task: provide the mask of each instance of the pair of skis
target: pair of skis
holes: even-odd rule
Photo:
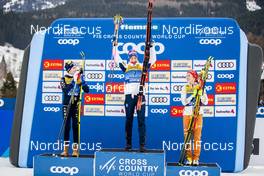
[[[197,91],[197,93],[195,97],[195,103],[193,111],[193,114],[188,126],[187,135],[185,136],[183,149],[181,151],[180,158],[178,164],[183,166],[186,159],[186,145],[191,142],[191,140],[193,136],[193,130],[195,126],[196,119],[198,116],[200,112],[201,97],[198,92],[199,92],[199,90],[202,90],[203,93],[204,91],[206,80],[208,76],[208,72],[210,68],[213,57],[210,56],[206,62],[204,67],[200,73],[198,78],[199,84],[199,88]]]

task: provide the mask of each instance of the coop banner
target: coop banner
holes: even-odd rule
[[[180,94],[186,82],[186,74],[191,68],[200,72],[209,56],[213,58],[205,88],[209,99],[208,105],[201,107],[204,112],[201,147],[202,151],[200,160],[203,162],[218,163],[224,171],[240,170],[243,166],[245,121],[246,65],[247,41],[236,22],[232,19],[174,18],[158,18],[153,20],[152,27],[152,35],[153,45],[157,59],[156,63],[150,67],[146,85],[146,148],[166,150],[166,160],[170,162],[178,161],[183,140],[182,113],[184,108],[181,102]],[[27,85],[25,94],[31,95],[30,103],[25,103],[24,112],[30,115],[23,116],[19,154],[19,165],[24,167],[31,166],[33,156],[40,153],[58,153],[62,151],[63,141],[57,141],[58,134],[63,120],[62,111],[63,94],[59,83],[62,76],[66,74],[64,66],[67,61],[72,61],[78,64],[82,63],[80,52],[85,52],[84,78],[91,92],[83,94],[81,122],[81,154],[92,154],[97,150],[104,148],[124,148],[125,142],[124,74],[118,66],[113,65],[111,60],[112,52],[112,36],[114,28],[113,19],[108,19],[60,19],[56,21],[42,34],[36,34],[32,41],[39,44],[30,51],[29,68],[28,75],[31,79],[31,83]],[[134,49],[138,52],[139,62],[143,61],[146,32],[146,19],[124,19],[124,24],[120,25],[118,45],[117,49],[122,59],[126,62],[128,58],[127,54],[129,50]],[[133,133],[133,147],[138,148],[137,122],[135,119]],[[42,42],[37,39],[42,38]]]

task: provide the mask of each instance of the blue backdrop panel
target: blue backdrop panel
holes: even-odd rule
[[[185,82],[186,72],[190,69],[200,70],[209,56],[215,57],[206,86],[209,99],[209,105],[204,107],[204,123],[201,146],[202,146],[201,161],[219,164],[224,171],[238,171],[243,169],[245,136],[246,88],[247,64],[247,39],[234,20],[221,18],[214,19],[196,18],[158,18],[153,20],[152,38],[155,42],[155,48],[157,56],[157,62],[150,70],[148,77],[147,110],[146,114],[147,134],[147,148],[160,149],[166,150],[166,160],[170,162],[177,162],[180,152],[180,145],[183,141],[182,116],[182,105],[179,99],[181,90]],[[31,167],[33,156],[41,153],[54,152],[58,153],[62,149],[60,144],[56,143],[58,134],[62,121],[62,93],[58,86],[60,78],[64,73],[63,69],[64,63],[68,60],[81,61],[80,51],[86,52],[85,74],[86,80],[91,90],[89,94],[85,94],[83,100],[83,114],[81,118],[81,142],[83,143],[82,154],[91,154],[102,148],[123,148],[125,144],[125,135],[124,131],[125,115],[123,103],[123,76],[119,68],[111,69],[111,40],[113,29],[112,19],[59,19],[52,24],[50,29],[44,35],[36,34],[31,44],[31,51],[29,59],[26,88],[21,130],[21,137],[19,151],[19,167]],[[134,48],[139,52],[139,61],[143,61],[146,19],[125,19],[125,23],[120,28],[118,49],[121,57],[126,60],[128,50]],[[134,120],[133,141],[133,146],[138,148],[137,122]]]

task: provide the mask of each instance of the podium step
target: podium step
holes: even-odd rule
[[[220,176],[221,172],[221,169],[218,164],[212,163],[200,163],[199,166],[180,166],[176,163],[167,163],[166,172],[166,176]]]
[[[93,176],[93,166],[94,156],[92,155],[82,155],[79,157],[61,157],[56,155],[48,154],[42,154],[44,155],[40,155],[34,156],[33,164],[34,170],[34,176],[44,176],[51,175],[70,176]]]
[[[165,173],[165,154],[163,150],[147,150],[144,152],[140,152],[137,150],[126,151],[123,149],[104,149],[95,153],[95,165],[94,176],[122,176],[129,175],[134,176],[132,175],[139,176],[163,176]]]

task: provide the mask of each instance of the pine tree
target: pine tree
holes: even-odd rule
[[[1,89],[1,93],[4,98],[15,98],[16,96],[17,89],[16,85],[16,81],[15,81],[11,72],[8,72],[6,76],[5,82],[4,82],[2,87]]]

